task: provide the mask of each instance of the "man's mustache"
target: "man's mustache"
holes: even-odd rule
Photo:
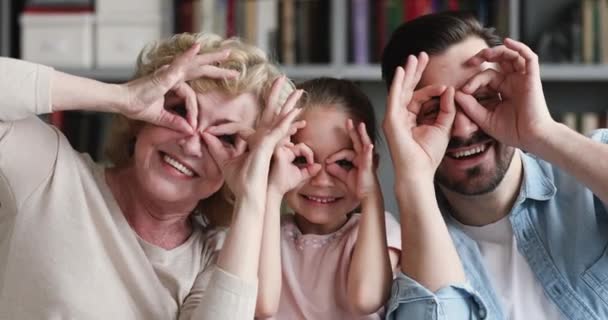
[[[447,149],[457,148],[461,148],[466,147],[488,141],[494,139],[482,131],[477,131],[469,138],[452,137],[448,144]]]

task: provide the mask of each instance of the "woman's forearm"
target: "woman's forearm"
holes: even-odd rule
[[[260,252],[265,205],[265,201],[258,198],[250,197],[236,200],[233,220],[222,249],[219,254],[217,264],[221,268],[229,273],[246,281],[257,283]],[[263,196],[266,196],[264,191]]]
[[[256,307],[256,315],[259,319],[273,316],[277,312],[279,303],[282,283],[282,274],[280,245],[281,241],[280,232],[280,208],[282,200],[282,195],[269,190],[267,196],[266,211],[264,219],[264,228],[262,238],[262,244],[259,261],[259,269],[258,274],[259,284],[258,297]]]
[[[86,78],[76,76],[54,70],[51,77],[51,95],[52,111],[77,110],[85,110],[105,112],[120,112],[122,106],[127,105],[128,95],[126,87],[116,84],[110,84]]]

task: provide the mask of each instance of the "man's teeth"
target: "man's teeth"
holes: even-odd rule
[[[485,151],[486,147],[485,145],[481,145],[474,148],[457,152],[453,153],[453,157],[458,158],[469,156],[481,153],[481,152]]]
[[[164,155],[163,160],[168,164],[187,176],[191,177],[195,174],[192,171],[176,160],[167,155]]]
[[[309,200],[321,203],[330,203],[336,201],[337,198],[321,197],[310,196],[306,195],[305,197]]]

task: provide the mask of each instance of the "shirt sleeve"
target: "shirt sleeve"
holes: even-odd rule
[[[189,294],[180,308],[179,320],[236,319],[253,319],[254,317],[257,294],[257,283],[249,283],[216,266],[217,257],[223,245],[226,234],[226,229],[214,229],[207,232],[205,253],[203,255],[202,270],[198,275]]]
[[[51,113],[51,77],[53,69],[49,67],[37,64],[15,59],[0,57],[0,121],[13,121],[23,119],[38,114]]]
[[[386,319],[391,320],[419,319],[424,320],[456,320],[487,319],[487,310],[480,297],[469,285],[451,285],[443,288],[434,293],[424,287],[414,280],[399,272],[396,279],[394,280],[391,295],[386,307],[387,312]]]
[[[230,320],[253,319],[255,314],[257,291],[257,283],[249,283],[214,265],[212,268],[199,276],[207,277],[206,286],[195,288],[184,307],[184,310],[180,314],[179,320],[199,320],[222,319]],[[188,307],[187,304],[196,305],[195,309]]]

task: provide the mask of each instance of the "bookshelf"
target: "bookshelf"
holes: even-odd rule
[[[318,0],[329,1],[330,17],[327,27],[329,34],[329,63],[321,63],[285,64],[280,67],[290,78],[299,81],[322,76],[346,78],[357,82],[370,97],[377,111],[378,122],[383,118],[387,93],[386,88],[381,79],[381,70],[377,62],[373,61],[367,64],[353,64],[349,55],[349,27],[349,4],[351,0]],[[562,114],[570,112],[608,112],[608,92],[605,88],[608,84],[608,64],[544,63],[541,59],[541,75],[545,94],[551,113],[558,119]],[[569,6],[587,0],[552,0],[550,5],[541,1],[505,0],[485,0],[489,1],[508,1],[505,13],[508,17],[508,27],[505,35],[524,42],[533,47],[543,31],[560,22],[560,17]],[[11,30],[15,17],[10,14],[19,6],[20,0],[0,0],[0,55],[16,55],[18,51],[11,47],[19,37],[18,30]],[[133,74],[133,68],[99,68],[93,69],[65,68],[59,70],[82,76],[109,82],[122,82],[130,79]],[[397,207],[392,196],[393,175],[388,153],[384,145],[380,145],[378,149],[381,154],[379,173],[387,204],[387,211],[397,212]],[[237,1],[272,1],[276,3],[284,0],[233,0]],[[243,14],[237,14],[235,19],[243,19]],[[276,51],[271,51],[271,56],[279,57]],[[174,0],[175,4],[190,0]],[[311,0],[290,0],[294,1],[313,1]],[[376,0],[369,0],[374,4]]]

